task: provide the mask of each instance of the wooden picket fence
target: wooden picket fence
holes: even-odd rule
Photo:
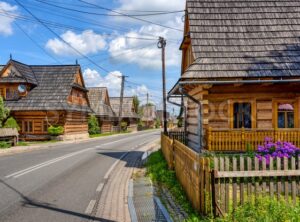
[[[213,206],[215,215],[223,215],[231,211],[238,206],[246,202],[253,201],[259,197],[268,196],[272,198],[282,199],[295,204],[298,200],[300,195],[300,158],[271,158],[268,162],[264,157],[261,161],[257,158],[244,157],[242,156],[238,158],[235,157],[231,158],[226,157],[214,158],[214,166],[212,172],[212,188]]]
[[[169,168],[175,170],[178,179],[186,193],[193,207],[203,214],[208,214],[211,210],[211,180],[210,159],[208,158],[200,157],[198,153],[189,148],[182,143],[174,139],[169,138],[168,136],[162,135],[162,151],[168,164]]]
[[[260,197],[270,197],[284,200],[294,204],[300,200],[300,158],[279,158],[267,160],[265,159],[260,160],[255,157],[236,156],[224,157],[204,157],[178,141],[162,135],[162,150],[170,168],[176,171],[176,175],[194,208],[203,215],[214,213],[215,216],[223,216],[245,202],[254,201]]]

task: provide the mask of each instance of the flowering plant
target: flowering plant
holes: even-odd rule
[[[267,137],[265,139],[264,145],[262,145],[258,146],[258,149],[256,153],[256,156],[261,162],[264,157],[266,159],[266,163],[269,164],[270,162],[270,157],[275,158],[277,157],[282,158],[286,157],[287,158],[295,157],[299,155],[300,155],[300,149],[296,147],[296,146],[289,142],[283,142],[281,141],[273,142],[273,138]]]

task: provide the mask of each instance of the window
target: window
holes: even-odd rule
[[[33,121],[24,121],[23,128],[24,126],[23,131],[23,132],[28,133],[32,133],[33,131]]]
[[[251,128],[252,121],[251,120],[251,103],[234,103],[234,128]]]
[[[294,128],[294,104],[290,103],[280,103],[279,102],[277,111],[278,113],[278,117],[277,121],[278,125],[278,128]]]

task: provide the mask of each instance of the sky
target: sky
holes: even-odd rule
[[[183,19],[185,4],[185,0],[56,0],[0,0],[0,64],[6,64],[11,54],[13,59],[30,65],[69,64],[76,64],[76,59],[81,66],[86,86],[90,87],[103,86],[108,87],[110,96],[120,96],[121,75],[126,76],[125,89],[125,96],[138,95],[143,104],[146,100],[146,94],[149,93],[149,100],[157,105],[158,109],[162,108],[162,99],[161,50],[157,48],[158,37],[162,36],[167,40],[166,51],[166,74],[167,90],[171,89],[180,76],[181,66],[181,53],[179,49],[183,34]],[[173,110],[173,106],[168,105],[169,112]]]

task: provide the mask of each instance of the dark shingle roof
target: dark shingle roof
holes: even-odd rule
[[[95,114],[95,115],[100,116],[109,117],[113,117],[115,116],[113,111],[108,100],[108,102],[105,101],[106,96],[108,96],[108,92],[107,88],[103,87],[94,87],[92,88],[88,88],[89,92],[88,91],[88,96],[90,103],[91,108]]]
[[[33,66],[28,65],[28,68],[23,67],[24,72],[28,72],[25,70],[32,70],[38,84],[38,85],[31,90],[26,97],[22,97],[19,101],[6,101],[7,106],[13,111],[34,110],[61,110],[74,111],[91,112],[89,106],[85,105],[82,106],[78,105],[68,104],[67,99],[71,91],[74,80],[76,75],[80,69],[80,65],[68,65],[46,66],[41,65]]]
[[[30,67],[30,66],[27,65],[14,60],[9,60],[9,61],[6,66],[11,65],[13,66],[18,74],[12,76],[4,77],[0,79],[0,82],[21,83],[29,83],[35,85],[37,85],[37,80],[35,76],[35,75]],[[3,66],[0,70],[1,71],[5,66]]]
[[[257,77],[272,76],[277,77],[300,76],[300,1],[288,0],[249,0],[245,1],[237,0],[228,0],[224,1],[216,0],[187,0],[187,10],[190,28],[190,33],[193,53],[196,60],[187,70],[182,77],[185,78],[207,78],[230,77]]]
[[[137,113],[131,110],[133,110],[133,97],[124,97],[123,100],[122,113],[122,117],[127,118],[139,118]],[[111,106],[116,116],[119,116],[120,101],[120,97],[111,97],[110,100]]]

